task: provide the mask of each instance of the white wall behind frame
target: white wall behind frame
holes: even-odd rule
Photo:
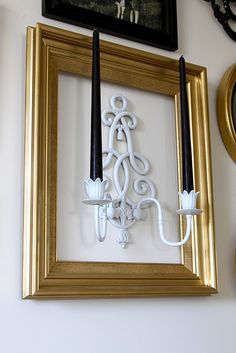
[[[68,352],[99,353],[158,353],[203,353],[207,352],[222,353],[235,353],[236,297],[233,263],[234,250],[236,246],[236,169],[224,147],[217,127],[215,103],[217,86],[224,72],[236,59],[236,45],[223,31],[213,16],[210,4],[202,0],[178,0],[179,51],[174,53],[103,35],[104,39],[164,55],[177,58],[183,53],[187,60],[207,67],[208,73],[214,191],[216,233],[219,275],[219,295],[205,298],[159,298],[153,299],[49,301],[21,301],[22,200],[23,168],[25,44],[25,32],[26,26],[42,22],[90,35],[88,30],[41,18],[41,0],[0,0],[0,149],[1,172],[0,207],[0,276],[1,280],[0,299],[0,351],[6,353],[39,353],[43,352],[60,353]]]
[[[62,260],[85,261],[110,261],[176,263],[180,263],[180,248],[166,246],[161,240],[159,234],[156,209],[147,210],[147,219],[143,222],[138,222],[129,229],[130,235],[130,243],[124,251],[116,242],[119,230],[108,223],[107,238],[103,243],[96,241],[94,226],[94,208],[81,202],[86,197],[84,184],[83,180],[89,176],[90,141],[90,130],[91,82],[86,78],[61,73],[59,77],[58,137],[57,231],[57,239],[58,259]],[[150,172],[147,176],[153,181],[157,191],[157,196],[163,206],[164,224],[166,236],[170,241],[179,241],[179,217],[176,213],[178,206],[177,165],[176,156],[175,111],[173,98],[165,95],[151,94],[142,90],[134,89],[103,82],[101,87],[102,95],[102,110],[111,108],[109,103],[112,95],[117,94],[124,94],[128,102],[127,110],[135,114],[137,118],[137,127],[131,131],[134,151],[142,154],[150,163]],[[103,126],[103,148],[107,147],[108,127]],[[132,200],[138,202],[141,197],[134,193],[128,193]],[[121,151],[126,151],[125,141],[115,146]],[[130,188],[132,192],[133,178],[139,176],[135,173],[131,173]],[[112,179],[112,168],[103,172]],[[118,197],[113,188],[110,192],[114,198]]]

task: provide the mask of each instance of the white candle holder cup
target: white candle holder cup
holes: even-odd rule
[[[83,202],[89,205],[101,205],[107,204],[111,202],[110,200],[105,199],[105,190],[107,187],[108,182],[107,178],[101,181],[101,179],[97,177],[95,181],[90,178],[86,178],[88,179],[84,179],[86,192],[88,199],[83,200]]]
[[[192,190],[188,193],[185,189],[182,193],[180,192],[178,193],[180,200],[181,204],[181,208],[178,210],[176,212],[181,215],[197,215],[203,212],[202,211],[202,210],[196,208],[196,205],[197,199],[200,193],[193,190]]]

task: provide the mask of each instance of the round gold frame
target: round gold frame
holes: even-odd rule
[[[219,127],[223,141],[228,152],[235,163],[236,161],[236,129],[234,125],[233,119],[232,108],[232,103],[233,93],[236,82],[236,64],[233,64],[225,73],[223,77],[219,86],[218,93],[217,104],[218,102],[217,110],[218,108],[218,121]]]

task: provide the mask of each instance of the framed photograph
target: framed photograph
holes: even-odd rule
[[[127,249],[122,249],[115,241],[113,228],[109,229],[107,239],[102,244],[96,241],[93,226],[93,209],[81,202],[85,196],[83,179],[87,174],[89,167],[90,96],[91,82],[92,42],[90,37],[44,25],[38,24],[36,28],[28,27],[27,38],[25,160],[24,205],[23,298],[139,297],[198,295],[209,295],[217,292],[217,283],[214,232],[210,147],[208,118],[206,68],[187,63],[188,94],[190,105],[190,119],[194,186],[200,192],[198,206],[203,212],[194,219],[190,238],[186,244],[178,248],[168,247],[159,240],[159,233],[151,213],[146,222],[139,222],[131,231],[134,240]],[[116,92],[124,92],[134,109],[142,119],[138,119],[140,127],[135,134],[137,147],[152,160],[153,178],[157,172],[158,198],[165,200],[165,211],[172,210],[172,201],[166,203],[170,189],[174,191],[174,216],[177,192],[182,186],[181,150],[179,66],[177,60],[144,52],[101,40],[100,45],[103,108],[107,106],[106,92],[109,96]],[[184,238],[185,218],[175,218],[173,223],[167,216],[164,223],[170,230],[169,235]],[[169,154],[170,146],[172,159],[170,164]]]
[[[102,32],[132,40],[171,51],[178,50],[177,25],[176,0],[145,0],[141,1],[137,0],[95,0],[91,1],[85,0],[43,0],[42,5],[42,10],[43,16],[57,20],[93,29],[95,28]]]

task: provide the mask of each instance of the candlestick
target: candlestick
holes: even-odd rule
[[[193,184],[192,161],[191,144],[190,133],[189,114],[188,103],[186,85],[186,79],[185,60],[182,55],[179,60],[180,82],[180,89],[181,111],[181,120],[182,142],[182,168],[183,186],[183,190],[190,192],[193,188]]]
[[[91,119],[91,143],[90,166],[90,178],[95,181],[98,178],[103,179],[102,153],[102,146],[101,123],[101,105],[100,82],[100,61],[99,38],[99,33],[94,29],[93,36],[93,49],[92,72],[92,96]]]

